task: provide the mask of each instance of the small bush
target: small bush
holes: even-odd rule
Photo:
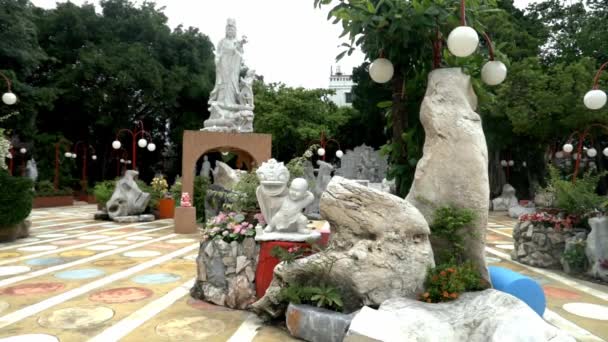
[[[33,182],[29,178],[21,177],[16,177],[10,176],[5,170],[0,170],[0,189],[2,189],[2,194],[0,197],[0,228],[5,227],[9,227],[21,222],[27,218],[32,209],[32,203],[34,194],[32,190],[33,186]]]
[[[425,281],[425,287],[426,291],[419,297],[419,300],[430,303],[447,302],[455,299],[459,297],[461,293],[469,291],[478,291],[488,288],[489,284],[484,280],[481,277],[475,266],[470,262],[466,262],[460,265],[456,265],[452,263],[441,264],[434,268],[429,269]]]
[[[149,208],[156,209],[161,198],[161,194],[155,191],[151,186],[147,184],[142,180],[138,179],[136,182],[139,188],[142,192],[145,192],[150,194],[150,200],[148,206]]]
[[[439,257],[444,263],[453,258],[458,262],[463,260],[464,244],[464,239],[461,230],[470,226],[476,218],[476,214],[471,209],[459,208],[452,206],[438,208],[434,214],[434,220],[430,226],[431,234],[447,241],[449,245],[448,249],[443,251],[444,255]]]
[[[220,239],[229,243],[233,241],[241,242],[248,237],[255,237],[256,232],[255,229],[257,222],[249,222],[245,220],[245,216],[234,212],[226,214],[227,213],[220,212],[216,217],[212,218],[206,223],[203,235],[203,240]]]
[[[558,169],[549,165],[549,171],[550,177],[548,190],[555,195],[555,203],[556,207],[566,212],[566,214],[582,217],[587,215],[592,212],[601,208],[605,200],[604,198],[596,193],[596,189],[599,179],[606,174],[605,172],[594,175],[588,172],[577,179],[575,183],[568,179],[562,179]]]
[[[169,191],[171,195],[171,197],[174,199],[176,207],[181,205],[181,200],[182,186],[181,179],[176,179],[174,184],[170,187]],[[188,195],[192,196],[192,193]]]
[[[72,189],[66,187],[55,190],[53,182],[48,181],[41,181],[36,184],[36,191],[35,196],[39,197],[54,196],[63,196],[72,195],[73,193]]]
[[[235,200],[232,204],[231,210],[239,212],[255,212],[259,211],[259,207],[257,199],[256,192],[257,188],[260,184],[255,171],[253,171],[242,175],[237,183],[234,187],[234,191],[239,194],[235,199]]]
[[[585,250],[586,245],[586,241],[581,239],[577,241],[568,249],[562,254],[562,257],[569,266],[572,271],[576,273],[580,273],[585,271],[588,265],[588,261]]]
[[[97,202],[105,206],[110,199],[114,191],[116,184],[116,180],[106,180],[108,181],[98,182],[95,186],[93,192]]]
[[[196,216],[199,221],[204,222],[206,221],[205,206],[205,200],[210,182],[208,178],[200,176],[196,176],[194,179],[194,194],[190,194],[192,199],[194,202],[193,204],[196,210]]]

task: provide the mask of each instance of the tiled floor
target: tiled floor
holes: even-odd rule
[[[122,224],[91,221],[94,206],[77,206],[68,208],[33,210],[31,237],[9,244],[0,244],[0,341],[199,341],[295,341],[281,328],[263,326],[254,315],[211,305],[191,298],[188,292],[196,274],[194,260],[197,254],[199,235],[173,235],[172,220],[162,220],[150,223]],[[562,274],[520,265],[509,260],[508,256],[512,243],[510,233],[515,221],[502,216],[491,215],[487,236],[489,264],[500,265],[524,273],[538,280],[544,287],[548,300],[547,320],[574,334],[581,341],[596,341],[608,338],[608,318],[605,314],[608,291],[605,286],[573,280]]]

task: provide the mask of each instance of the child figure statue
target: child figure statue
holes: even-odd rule
[[[253,107],[254,105],[254,98],[253,89],[252,89],[255,76],[255,70],[249,69],[246,73],[246,75],[240,79],[242,85],[240,90],[239,99],[241,104]]]
[[[308,189],[308,182],[303,178],[297,178],[292,181],[287,198],[283,202],[279,210],[272,218],[264,231],[266,233],[274,231],[286,233],[291,232],[306,234],[311,233],[307,228],[307,218],[302,213],[303,209],[310,205],[314,200],[314,196]]]

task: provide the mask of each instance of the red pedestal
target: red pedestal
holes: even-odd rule
[[[273,278],[273,273],[275,266],[279,264],[280,260],[272,256],[271,255],[271,251],[275,246],[279,246],[287,250],[291,247],[299,246],[300,247],[310,247],[307,243],[299,242],[271,241],[263,241],[261,244],[259,259],[256,272],[256,294],[258,298],[263,297]]]

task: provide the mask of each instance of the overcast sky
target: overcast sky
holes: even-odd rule
[[[249,43],[245,47],[245,63],[259,74],[263,75],[266,82],[283,82],[290,86],[300,86],[308,88],[324,88],[328,87],[330,68],[335,64],[335,56],[344,50],[338,47],[342,42],[339,38],[341,27],[333,24],[326,19],[328,9],[321,10],[313,8],[313,0],[156,0],[157,5],[165,7],[164,13],[169,19],[171,29],[180,24],[197,27],[216,44],[223,37],[227,18],[235,18],[237,22],[237,36],[247,35]],[[365,56],[358,52],[349,57],[346,57],[339,62],[343,72],[349,72],[363,61]],[[57,2],[68,2],[61,0],[31,0],[37,7],[54,8]],[[532,1],[527,0],[515,0],[516,6],[522,8]],[[97,0],[71,0],[78,5],[87,2],[93,2],[99,8]]]

